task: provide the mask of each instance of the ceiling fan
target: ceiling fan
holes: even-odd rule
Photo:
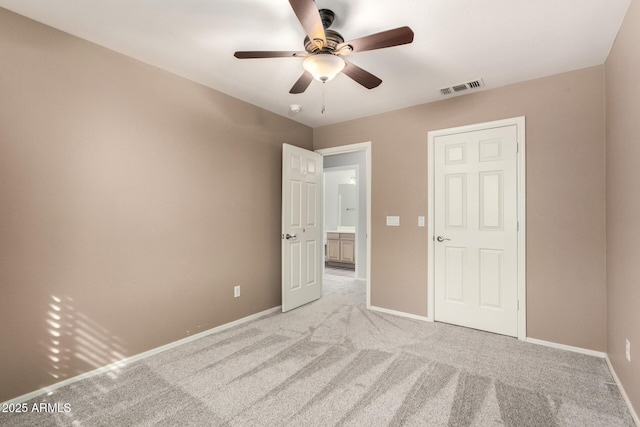
[[[347,42],[338,32],[328,29],[333,22],[335,15],[333,11],[326,9],[317,9],[314,0],[289,0],[291,6],[307,35],[304,40],[305,51],[238,51],[234,53],[235,57],[241,59],[273,58],[286,57],[304,57],[303,67],[305,71],[292,87],[289,93],[296,94],[303,93],[311,83],[314,78],[324,83],[332,79],[341,72],[369,90],[381,85],[382,80],[374,75],[350,62],[344,56],[348,54],[407,44],[413,42],[414,32],[406,26],[373,34]]]

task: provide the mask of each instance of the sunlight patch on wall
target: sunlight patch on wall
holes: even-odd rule
[[[52,295],[48,307],[44,321],[49,338],[48,342],[44,344],[49,375],[59,381],[84,373],[77,366],[79,361],[94,369],[101,368],[109,365],[113,365],[108,374],[113,380],[117,377],[122,366],[117,363],[126,358],[126,351],[121,340],[106,329],[75,308],[73,298],[56,296]]]

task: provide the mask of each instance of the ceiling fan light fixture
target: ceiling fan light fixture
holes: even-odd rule
[[[323,82],[330,81],[339,73],[343,70],[346,64],[345,64],[344,60],[337,56],[330,53],[319,53],[308,57],[304,60],[303,65],[304,69],[310,73],[317,80]]]

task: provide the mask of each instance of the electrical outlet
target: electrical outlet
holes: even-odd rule
[[[626,343],[625,352],[627,361],[631,362],[630,361],[631,357],[631,345],[629,340],[627,339],[626,338]]]
[[[234,298],[236,298],[240,296],[240,286],[238,285],[236,286],[234,286]]]

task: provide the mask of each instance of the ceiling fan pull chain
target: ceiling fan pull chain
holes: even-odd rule
[[[326,109],[325,104],[325,86],[326,82],[324,80],[322,83],[322,105],[321,114],[325,114],[324,113]]]

